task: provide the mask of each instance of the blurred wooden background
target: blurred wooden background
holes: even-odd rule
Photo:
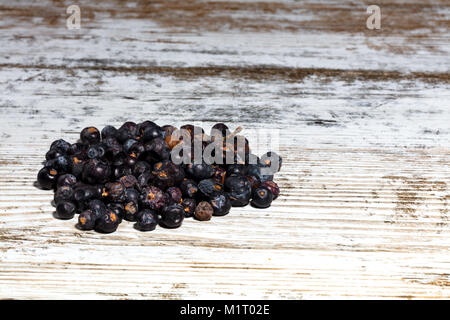
[[[450,102],[449,55],[450,3],[446,1],[273,1],[269,0],[249,1],[100,1],[23,1],[3,0],[0,5],[0,272],[0,298],[96,298],[129,299],[152,298],[174,299],[257,298],[305,299],[320,298],[450,298],[450,229],[449,225],[450,177]],[[149,119],[161,124],[197,123],[208,129],[215,122],[231,123],[231,128],[241,124],[250,134],[259,127],[279,134],[279,152],[286,162],[277,179],[283,193],[270,209],[234,208],[229,215],[206,222],[188,220],[177,230],[158,229],[150,233],[140,233],[125,221],[114,234],[106,235],[75,230],[74,222],[53,219],[52,193],[36,189],[32,184],[50,143],[60,137],[74,142],[80,129],[86,126],[118,125],[125,120],[141,121]],[[381,7],[381,30],[366,29],[366,7],[372,3]],[[81,8],[81,30],[66,29],[67,7],[75,3]],[[265,153],[263,140],[252,144]]]

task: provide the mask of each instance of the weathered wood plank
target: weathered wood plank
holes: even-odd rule
[[[0,13],[0,137],[0,298],[111,298],[115,299],[168,298],[450,298],[449,210],[450,110],[448,55],[449,4],[445,1],[380,1],[383,17],[381,31],[365,30],[365,4],[346,1],[239,1],[155,1],[124,5],[119,1],[79,2],[82,12],[82,30],[66,30],[65,24],[67,1],[7,1],[2,2]],[[53,219],[52,194],[32,186],[49,143],[60,137],[74,142],[80,129],[88,125],[118,124],[126,120],[154,119],[160,124],[193,122],[208,128],[218,120],[244,126],[252,145],[262,153],[269,147],[255,138],[255,129],[280,130],[279,149],[285,160],[277,180],[283,193],[270,209],[234,208],[228,216],[204,222],[189,220],[178,230],[159,229],[151,233],[138,233],[130,223],[123,223],[115,234],[104,235],[76,230],[73,222]]]

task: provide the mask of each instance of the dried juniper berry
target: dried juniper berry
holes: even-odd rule
[[[64,174],[60,176],[59,176],[57,180],[57,187],[59,188],[63,186],[72,186],[76,184],[77,183],[77,179],[74,175],[70,174]]]
[[[81,178],[84,167],[85,162],[82,160],[81,160],[76,156],[71,156],[70,158],[72,170],[71,169],[71,174],[78,178],[77,179]]]
[[[71,144],[66,141],[62,139],[60,139],[53,142],[52,143],[50,147],[50,150],[54,150],[62,154],[70,154],[71,146]]]
[[[91,184],[100,183],[106,183],[111,173],[111,169],[109,165],[105,162],[96,159],[92,159],[88,160],[84,166],[82,176],[82,180],[87,183]]]
[[[273,195],[273,200],[274,200],[279,196],[280,192],[280,190],[278,186],[275,182],[271,181],[266,181],[260,184],[262,185],[260,186],[268,188],[272,193]]]
[[[273,196],[271,192],[268,188],[260,186],[253,191],[251,203],[252,206],[258,208],[266,208],[270,206],[272,202],[273,198]]]
[[[73,200],[74,198],[76,204],[79,211],[86,209],[88,207],[88,203],[95,198],[96,194],[95,190],[96,189],[91,186],[87,185],[85,186],[81,186],[75,189],[74,191]]]
[[[213,209],[213,215],[216,216],[223,216],[228,214],[231,208],[231,202],[228,195],[224,192],[216,192],[211,195],[209,202],[211,205]]]
[[[124,206],[122,204],[118,203],[109,203],[106,205],[107,209],[108,209],[115,213],[119,219],[119,223],[121,223],[123,218],[124,218],[125,214]]]
[[[140,194],[139,193],[136,189],[132,188],[129,188],[125,189],[125,201],[127,202],[132,201],[136,203],[140,202],[139,201]]]
[[[56,184],[58,176],[58,172],[55,168],[44,167],[39,171],[37,176],[37,180],[41,188],[47,190],[53,189]]]
[[[197,204],[195,199],[189,198],[183,198],[181,204],[182,205],[184,209],[185,217],[193,217],[195,213],[196,204]]]
[[[148,187],[153,180],[154,179],[154,175],[150,172],[145,172],[138,176],[137,181],[136,188],[140,191],[142,192],[144,188]]]
[[[60,173],[67,173],[71,172],[71,162],[70,157],[65,155],[61,155],[52,160],[52,166],[56,168]]]
[[[184,171],[182,167],[173,163],[169,160],[165,160],[154,165],[153,176],[154,174],[154,184],[160,188],[165,189],[180,183],[184,178]]]
[[[181,202],[182,197],[182,193],[180,189],[177,187],[169,187],[168,189],[167,187],[166,193],[168,197],[168,203],[171,204],[177,203],[180,204]]]
[[[142,174],[146,172],[151,172],[152,170],[152,166],[148,163],[144,161],[138,161],[135,165],[133,169],[133,174],[135,177],[139,177]]]
[[[227,176],[236,175],[246,175],[247,171],[247,167],[245,165],[239,164],[230,164],[232,165],[228,165],[226,173]]]
[[[137,215],[139,211],[139,208],[138,203],[137,203],[133,201],[129,201],[125,203],[124,208],[124,219],[128,221],[136,221],[137,219]]]
[[[249,203],[251,195],[251,186],[247,178],[243,176],[232,176],[225,179],[225,190],[227,191],[233,207],[238,207],[245,206]]]
[[[140,196],[140,201],[143,207],[145,208],[149,208],[153,210],[159,210],[165,206],[166,206],[168,201],[166,196],[164,192],[160,189],[154,186],[151,186],[144,188]]]
[[[200,180],[209,178],[213,176],[215,171],[212,166],[207,164],[204,162],[200,164],[188,164],[186,167],[186,173],[191,177],[197,180]]]
[[[144,129],[142,136],[143,141],[145,142],[150,141],[156,138],[162,138],[162,130],[160,127],[156,126],[148,126],[148,127]]]
[[[127,176],[122,176],[119,180],[125,188],[130,188],[134,187],[137,183],[137,180],[135,176],[133,175],[125,175]]]
[[[107,207],[101,200],[95,199],[89,201],[88,206],[89,209],[96,214],[97,217],[99,217],[104,214],[105,214]]]
[[[100,133],[98,129],[94,127],[87,127],[82,130],[80,134],[80,139],[82,143],[87,144],[95,144],[100,142]]]
[[[67,201],[61,201],[57,204],[56,209],[56,214],[57,218],[66,220],[68,219],[72,219],[74,215],[76,212],[76,206],[73,202]]]
[[[119,182],[108,182],[110,183],[106,183],[102,195],[103,198],[107,197],[108,200],[114,202],[123,202],[125,199],[125,187]]]
[[[211,179],[206,179],[202,180],[198,183],[198,187],[203,198],[208,199],[209,199],[211,195],[215,192],[222,191],[223,189],[223,185],[218,183],[213,179],[209,178]]]
[[[54,200],[55,204],[57,204],[63,201],[73,201],[74,199],[74,191],[72,187],[70,186],[62,186],[58,188],[54,195]]]
[[[136,138],[136,135],[137,127],[136,123],[132,122],[128,121],[130,122],[125,122],[118,130],[116,136],[117,140],[121,143],[123,143],[127,140],[131,138]]]
[[[197,183],[194,180],[190,179],[184,179],[180,184],[179,186],[182,193],[184,197],[193,198],[195,198],[197,195],[199,190],[198,187]]]
[[[154,162],[162,160],[166,160],[170,158],[170,151],[165,140],[159,137],[158,137],[144,144],[145,152],[146,157],[148,162]]]
[[[117,130],[114,126],[108,125],[102,129],[101,134],[102,139],[111,138],[115,138],[117,134]]]
[[[112,211],[108,209],[107,209],[105,213],[96,219],[95,228],[96,231],[102,233],[110,233],[115,232],[119,224],[119,219],[117,215]]]
[[[180,227],[183,221],[185,215],[184,208],[179,204],[172,204],[162,209],[161,218],[159,222],[163,227],[168,228],[176,228]]]
[[[194,214],[195,219],[202,221],[206,221],[210,220],[214,212],[212,207],[211,204],[205,201],[201,201],[197,206],[195,210],[195,216]]]
[[[92,210],[88,209],[80,213],[78,217],[78,222],[77,226],[79,229],[87,231],[88,230],[93,230],[95,226],[96,221],[98,217]]]
[[[151,231],[155,229],[158,223],[157,213],[154,211],[150,209],[145,209],[141,211],[140,211],[137,216],[138,216],[136,226],[137,229],[141,231]]]
[[[226,170],[219,166],[214,166],[214,170],[213,179],[217,180],[215,181],[223,185],[225,181],[226,174]]]
[[[57,157],[64,155],[64,154],[55,149],[51,150],[50,150],[46,153],[45,157],[47,161],[55,159]]]

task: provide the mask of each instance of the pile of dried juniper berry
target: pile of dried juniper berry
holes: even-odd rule
[[[70,219],[79,212],[77,227],[82,230],[94,230],[104,233],[114,232],[123,219],[134,223],[137,229],[143,231],[153,231],[158,224],[166,228],[180,227],[184,218],[191,217],[203,221],[210,220],[212,216],[223,216],[229,213],[231,207],[241,207],[250,204],[257,208],[268,208],[280,191],[272,176],[281,169],[282,159],[274,152],[268,152],[260,158],[250,152],[248,140],[239,134],[240,127],[233,132],[223,123],[214,124],[209,136],[199,126],[187,125],[176,128],[170,125],[159,126],[150,120],[140,123],[126,122],[118,129],[107,125],[101,132],[93,126],[81,130],[79,142],[71,144],[61,139],[53,142],[45,157],[44,166],[37,175],[38,184],[41,188],[55,191],[56,216],[61,219]]]

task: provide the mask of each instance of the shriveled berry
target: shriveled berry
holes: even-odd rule
[[[59,219],[72,219],[76,211],[76,206],[73,202],[67,201],[62,201],[57,204],[56,209],[56,214]]]
[[[206,179],[202,180],[198,183],[198,187],[203,197],[207,199],[211,196],[214,192],[223,191],[223,185],[219,184],[215,180],[211,178],[212,179]]]
[[[194,216],[196,207],[196,200],[191,198],[183,198],[182,201],[181,205],[182,205],[184,209],[185,217],[190,217]]]
[[[106,183],[103,192],[102,197],[107,197],[110,201],[115,202],[122,202],[125,198],[125,189],[121,182],[111,182],[110,183]]]
[[[151,187],[144,188],[142,194],[141,192],[140,199],[142,204],[145,208],[149,208],[153,210],[159,210],[164,207],[167,203],[167,197],[162,190],[154,186],[149,186]]]
[[[184,179],[179,186],[182,192],[183,196],[190,198],[194,198],[197,196],[198,192],[199,191],[198,186],[194,180],[188,179]]]
[[[122,176],[119,180],[125,188],[131,188],[135,186],[137,182],[137,180],[135,176],[131,175],[125,175],[127,176]]]
[[[82,175],[82,180],[87,183],[93,184],[98,183],[105,183],[111,174],[111,170],[110,166],[106,163],[96,159],[91,159],[85,164]]]
[[[96,221],[98,217],[95,212],[91,211],[93,210],[88,209],[80,213],[78,217],[78,228],[82,230],[93,230],[95,226]]]
[[[180,227],[183,221],[185,215],[184,208],[179,204],[173,204],[171,205],[163,208],[160,221],[159,221],[161,225],[162,226],[166,228],[176,228]]]
[[[154,211],[149,209],[145,209],[141,211],[139,211],[137,222],[135,227],[141,231],[151,231],[155,229],[158,223],[157,213]]]
[[[138,176],[137,181],[136,188],[140,191],[142,192],[142,190],[150,185],[154,178],[154,175],[150,172],[145,172]]]
[[[123,218],[124,218],[125,214],[124,206],[122,204],[118,203],[109,203],[105,206],[114,213],[116,214],[119,219],[119,223],[121,223]]]
[[[213,215],[216,216],[223,216],[228,214],[231,208],[231,202],[228,195],[226,193],[222,192],[215,192],[215,193],[211,195],[209,202],[211,205],[213,209]]]
[[[80,134],[80,139],[82,143],[89,144],[95,144],[100,142],[100,133],[98,129],[94,127],[87,127],[82,130]]]
[[[58,172],[56,169],[52,168],[44,167],[39,171],[37,176],[37,180],[41,188],[44,189],[49,190],[53,188],[56,184],[56,183],[58,176]]]
[[[194,217],[198,220],[202,221],[206,221],[210,220],[214,212],[212,207],[211,204],[205,201],[203,201],[199,203],[196,208]]]
[[[271,181],[266,181],[260,184],[262,185],[260,186],[268,188],[272,193],[273,195],[273,200],[274,200],[279,196],[280,192],[280,190],[278,186],[275,182]]]
[[[136,221],[139,208],[137,203],[133,201],[128,201],[124,206],[124,219],[128,221]]]
[[[110,233],[116,231],[117,228],[119,224],[119,218],[114,212],[110,210],[106,210],[105,214],[97,218],[95,225],[95,230],[102,233]]]
[[[177,203],[181,203],[182,195],[182,194],[181,190],[177,187],[170,187],[166,190],[166,194],[168,195],[168,203],[171,204]]]
[[[254,190],[254,191],[252,195],[251,205],[254,207],[259,208],[266,208],[270,206],[272,202],[273,198],[273,196],[271,192],[268,188],[264,187],[259,187]]]

